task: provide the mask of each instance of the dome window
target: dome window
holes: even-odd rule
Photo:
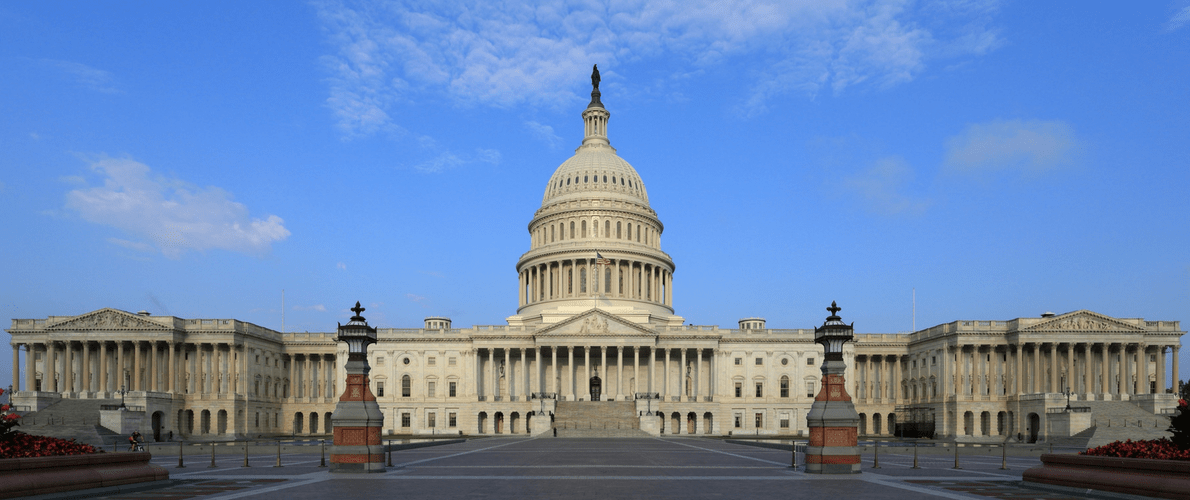
[[[566,183],[568,185],[570,184],[570,180],[571,179],[567,178]]]
[[[628,184],[631,189],[633,186],[633,184],[631,180],[630,181],[629,179]]]
[[[613,174],[612,179],[612,184],[615,184],[617,182]]]
[[[607,177],[605,174],[603,177],[603,182],[606,183],[607,181]]]
[[[586,183],[588,182],[588,176],[584,176],[583,178],[583,182]]]

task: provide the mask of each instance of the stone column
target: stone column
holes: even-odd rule
[[[1137,387],[1137,394],[1149,394],[1150,392],[1147,345],[1141,342],[1137,347],[1138,352],[1137,357],[1139,365],[1139,373]]]
[[[670,349],[666,348],[661,349],[664,359],[664,368],[663,381],[662,383],[663,387],[661,395],[663,399],[669,396],[670,385]]]
[[[33,391],[37,389],[35,375],[36,353],[35,344],[30,343],[25,344],[26,352],[26,365],[25,369],[26,373],[25,382],[25,391]]]
[[[701,355],[702,349],[698,348],[694,350],[695,354],[695,360],[694,365],[695,369],[693,379],[694,386],[692,392],[695,402],[698,402],[701,396],[701,390],[703,386],[701,382],[702,378],[701,365]],[[778,391],[779,389],[779,379],[778,381]]]
[[[1167,387],[1166,382],[1165,363],[1166,365],[1165,350],[1166,346],[1160,345],[1162,346],[1158,346],[1157,365],[1157,386],[1158,394],[1164,394]]]
[[[721,355],[721,353],[715,349],[711,349],[708,379],[708,394],[713,401],[717,393],[717,379],[718,381],[717,373],[718,359]]]
[[[16,392],[21,390],[20,380],[19,359],[19,354],[20,344],[12,345],[12,350],[13,354],[12,359],[12,389]]]
[[[617,353],[617,375],[616,379],[617,381],[616,400],[620,401],[624,400],[623,390],[624,386],[622,378],[623,374],[623,354],[624,346],[622,345],[616,347]]]
[[[1091,354],[1091,343],[1083,343],[1084,386],[1083,389],[1083,393],[1088,395],[1093,393],[1093,382]],[[1089,397],[1085,398],[1089,400],[1093,398]]]
[[[1022,367],[1023,344],[1017,344],[1013,346],[1014,370],[1013,393],[1019,397],[1020,395],[1024,393],[1024,388],[1022,383],[1023,371]]]
[[[1032,379],[1033,393],[1039,393],[1043,392],[1043,379],[1041,375],[1041,355],[1042,343],[1033,343],[1033,370]]]
[[[1124,343],[1121,347],[1121,394],[1126,394],[1131,395],[1135,393],[1135,388],[1133,384],[1135,365],[1133,358],[1129,355],[1128,351],[1130,344]]]
[[[80,392],[92,392],[92,372],[91,367],[90,342],[85,340],[81,342],[82,358],[82,363],[80,373],[80,381],[81,385]],[[14,347],[14,353],[17,351]]]
[[[639,385],[639,356],[640,346],[633,346],[633,359],[634,363],[633,368],[633,385],[632,390],[634,398],[637,392],[640,392]]]
[[[1178,352],[1180,349],[1180,345],[1173,345],[1172,348],[1172,367],[1173,387],[1176,392],[1178,388],[1177,382],[1180,381],[1179,376],[1179,367]]]
[[[64,342],[63,362],[64,384],[63,392],[70,393],[75,392],[73,357],[73,346],[71,341],[68,340]]]
[[[551,373],[548,386],[553,389],[551,391],[547,389],[548,392],[553,392],[559,395],[563,394],[560,387],[558,375],[557,346],[550,346],[551,356]]]
[[[590,396],[589,391],[589,383],[591,376],[590,352],[591,348],[590,346],[583,346],[584,354],[584,371],[585,375],[583,379],[582,383],[587,385],[580,385],[579,389],[580,393],[587,395],[588,400]]]
[[[1111,394],[1110,383],[1111,371],[1110,344],[1106,343],[1100,343],[1101,347],[1101,355],[1102,359],[1101,368],[1101,392],[1103,395],[1103,400],[1111,400]]]
[[[576,384],[574,379],[575,372],[576,374],[574,363],[574,346],[567,346],[567,361],[568,363],[566,372],[568,380],[567,385],[568,394],[567,400],[571,401],[575,401]]]
[[[652,393],[655,392],[659,393],[659,391],[655,389],[656,385],[655,381],[656,361],[656,347],[649,346],[649,369],[648,392]]]

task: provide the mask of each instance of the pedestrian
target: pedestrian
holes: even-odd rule
[[[129,443],[129,451],[136,451],[137,441],[136,443],[135,433],[131,434],[128,439]]]

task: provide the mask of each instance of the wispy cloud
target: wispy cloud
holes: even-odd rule
[[[945,166],[954,172],[974,173],[1012,169],[1034,172],[1044,171],[1072,162],[1079,149],[1079,144],[1071,127],[1063,121],[1017,120],[999,120],[986,123],[970,125],[963,133],[948,140]]]
[[[299,306],[295,305],[292,309],[296,311],[313,311],[326,312],[326,307],[322,304],[316,304],[318,305],[304,306]]]
[[[439,173],[467,164],[478,163],[499,164],[502,157],[498,150],[488,149],[478,149],[472,154],[459,154],[449,151],[440,151],[434,156],[413,166],[417,170],[426,173]]]
[[[256,254],[268,251],[272,243],[286,239],[290,234],[280,217],[273,215],[262,218],[250,218],[247,207],[233,200],[231,195],[218,187],[197,188],[178,180],[154,175],[148,166],[130,159],[102,158],[91,163],[90,169],[103,177],[103,185],[72,190],[67,193],[65,208],[78,213],[84,220],[117,228],[131,235],[150,240],[166,257],[179,258],[185,250],[221,249]],[[112,243],[134,249],[143,243],[114,239]]]
[[[336,268],[342,270],[346,270],[347,268],[346,264],[342,262],[338,262],[336,265]]]
[[[620,80],[614,69],[618,64],[645,61],[681,61],[684,69],[725,65],[740,55],[758,58],[745,73],[742,108],[761,111],[769,98],[792,91],[815,95],[825,88],[837,94],[856,85],[888,86],[913,80],[934,59],[979,55],[997,46],[999,37],[989,23],[998,6],[995,0],[962,0],[918,4],[905,0],[830,1],[808,0],[634,0],[608,2],[526,4],[515,0],[494,1],[456,1],[394,4],[326,2],[318,5],[318,14],[335,51],[323,59],[330,74],[328,104],[346,136],[367,135],[402,120],[392,115],[394,103],[425,98],[444,98],[458,103],[506,107],[517,105],[559,106],[581,97],[592,62],[603,64],[605,82]]]
[[[120,91],[116,86],[115,78],[110,72],[92,67],[78,62],[49,59],[41,59],[42,63],[54,68],[72,79],[81,86],[94,91],[104,93],[119,93]]]
[[[1183,27],[1190,23],[1190,6],[1186,6],[1176,13],[1167,23],[1166,29],[1169,31],[1173,31]]]
[[[108,242],[125,248],[142,252],[151,252],[155,249],[150,245],[143,242],[138,242],[112,237],[107,239]]]
[[[928,200],[915,198],[904,193],[906,186],[914,177],[913,171],[904,159],[896,156],[890,156],[876,160],[872,166],[861,172],[843,179],[843,185],[859,197],[870,212],[886,215],[918,215],[924,212],[930,204]]]
[[[562,144],[562,138],[556,134],[552,126],[539,123],[535,121],[527,121],[523,124],[533,137],[547,144],[550,148],[555,149],[559,148]]]

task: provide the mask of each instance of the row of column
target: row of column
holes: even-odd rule
[[[131,391],[154,391],[184,393],[243,393],[236,373],[245,373],[247,368],[242,346],[220,343],[189,343],[166,341],[53,341],[44,343],[27,343],[13,347],[13,386],[19,390],[34,390],[69,393],[80,392],[114,392],[122,388]],[[25,347],[25,384],[21,383],[19,366],[21,345]],[[40,378],[36,369],[39,358],[41,363]]]
[[[856,398],[866,403],[885,403],[902,404],[904,397],[901,390],[901,379],[904,367],[902,357],[896,354],[869,354],[855,356],[857,377],[856,386]]]
[[[707,399],[714,394],[715,355],[712,349],[690,348],[655,348],[643,346],[541,346],[526,348],[485,348],[474,351],[474,366],[478,395],[484,401],[506,396],[511,400],[522,399],[533,392],[556,393],[570,400],[589,397],[589,382],[602,366],[605,372],[599,374],[605,398],[625,399],[625,370],[633,383],[628,389],[629,395],[639,392],[658,393],[661,398],[684,397],[688,400]],[[615,384],[610,384],[608,357],[614,354]],[[670,362],[679,363],[680,370],[675,375]],[[506,381],[507,394],[499,386],[502,379]],[[565,368],[565,377],[559,377],[559,367]],[[625,358],[631,355],[631,365],[625,366]],[[703,368],[703,359],[709,360],[709,366]],[[581,364],[576,364],[575,357],[580,356]],[[559,364],[559,356],[563,356],[563,363]],[[593,365],[592,356],[598,357]]]
[[[303,353],[289,354],[290,376],[290,394],[283,394],[282,397],[313,398],[333,398],[337,396],[335,386],[335,373],[337,369],[335,362],[335,355],[331,354]]]
[[[911,383],[908,389],[914,402],[923,402],[935,396],[929,380],[934,375],[941,385],[941,396],[965,398],[1043,393],[1062,393],[1068,390],[1075,394],[1096,395],[1100,397],[1139,394],[1164,393],[1168,387],[1166,350],[1173,353],[1172,380],[1179,380],[1178,345],[1150,345],[1138,343],[1025,342],[1006,346],[998,345],[949,346],[943,351],[932,351],[913,360],[922,362],[922,367],[909,372]],[[935,353],[942,358],[941,368],[937,370],[932,358]],[[1149,373],[1151,364],[1157,373]],[[1149,360],[1150,355],[1156,356],[1154,361]],[[1150,385],[1150,374],[1155,382]]]
[[[519,278],[519,294],[520,306],[548,300],[587,297],[625,298],[658,302],[668,306],[672,306],[672,275],[668,269],[662,266],[640,261],[612,260],[610,264],[597,264],[596,259],[567,259],[528,266],[522,269]]]

